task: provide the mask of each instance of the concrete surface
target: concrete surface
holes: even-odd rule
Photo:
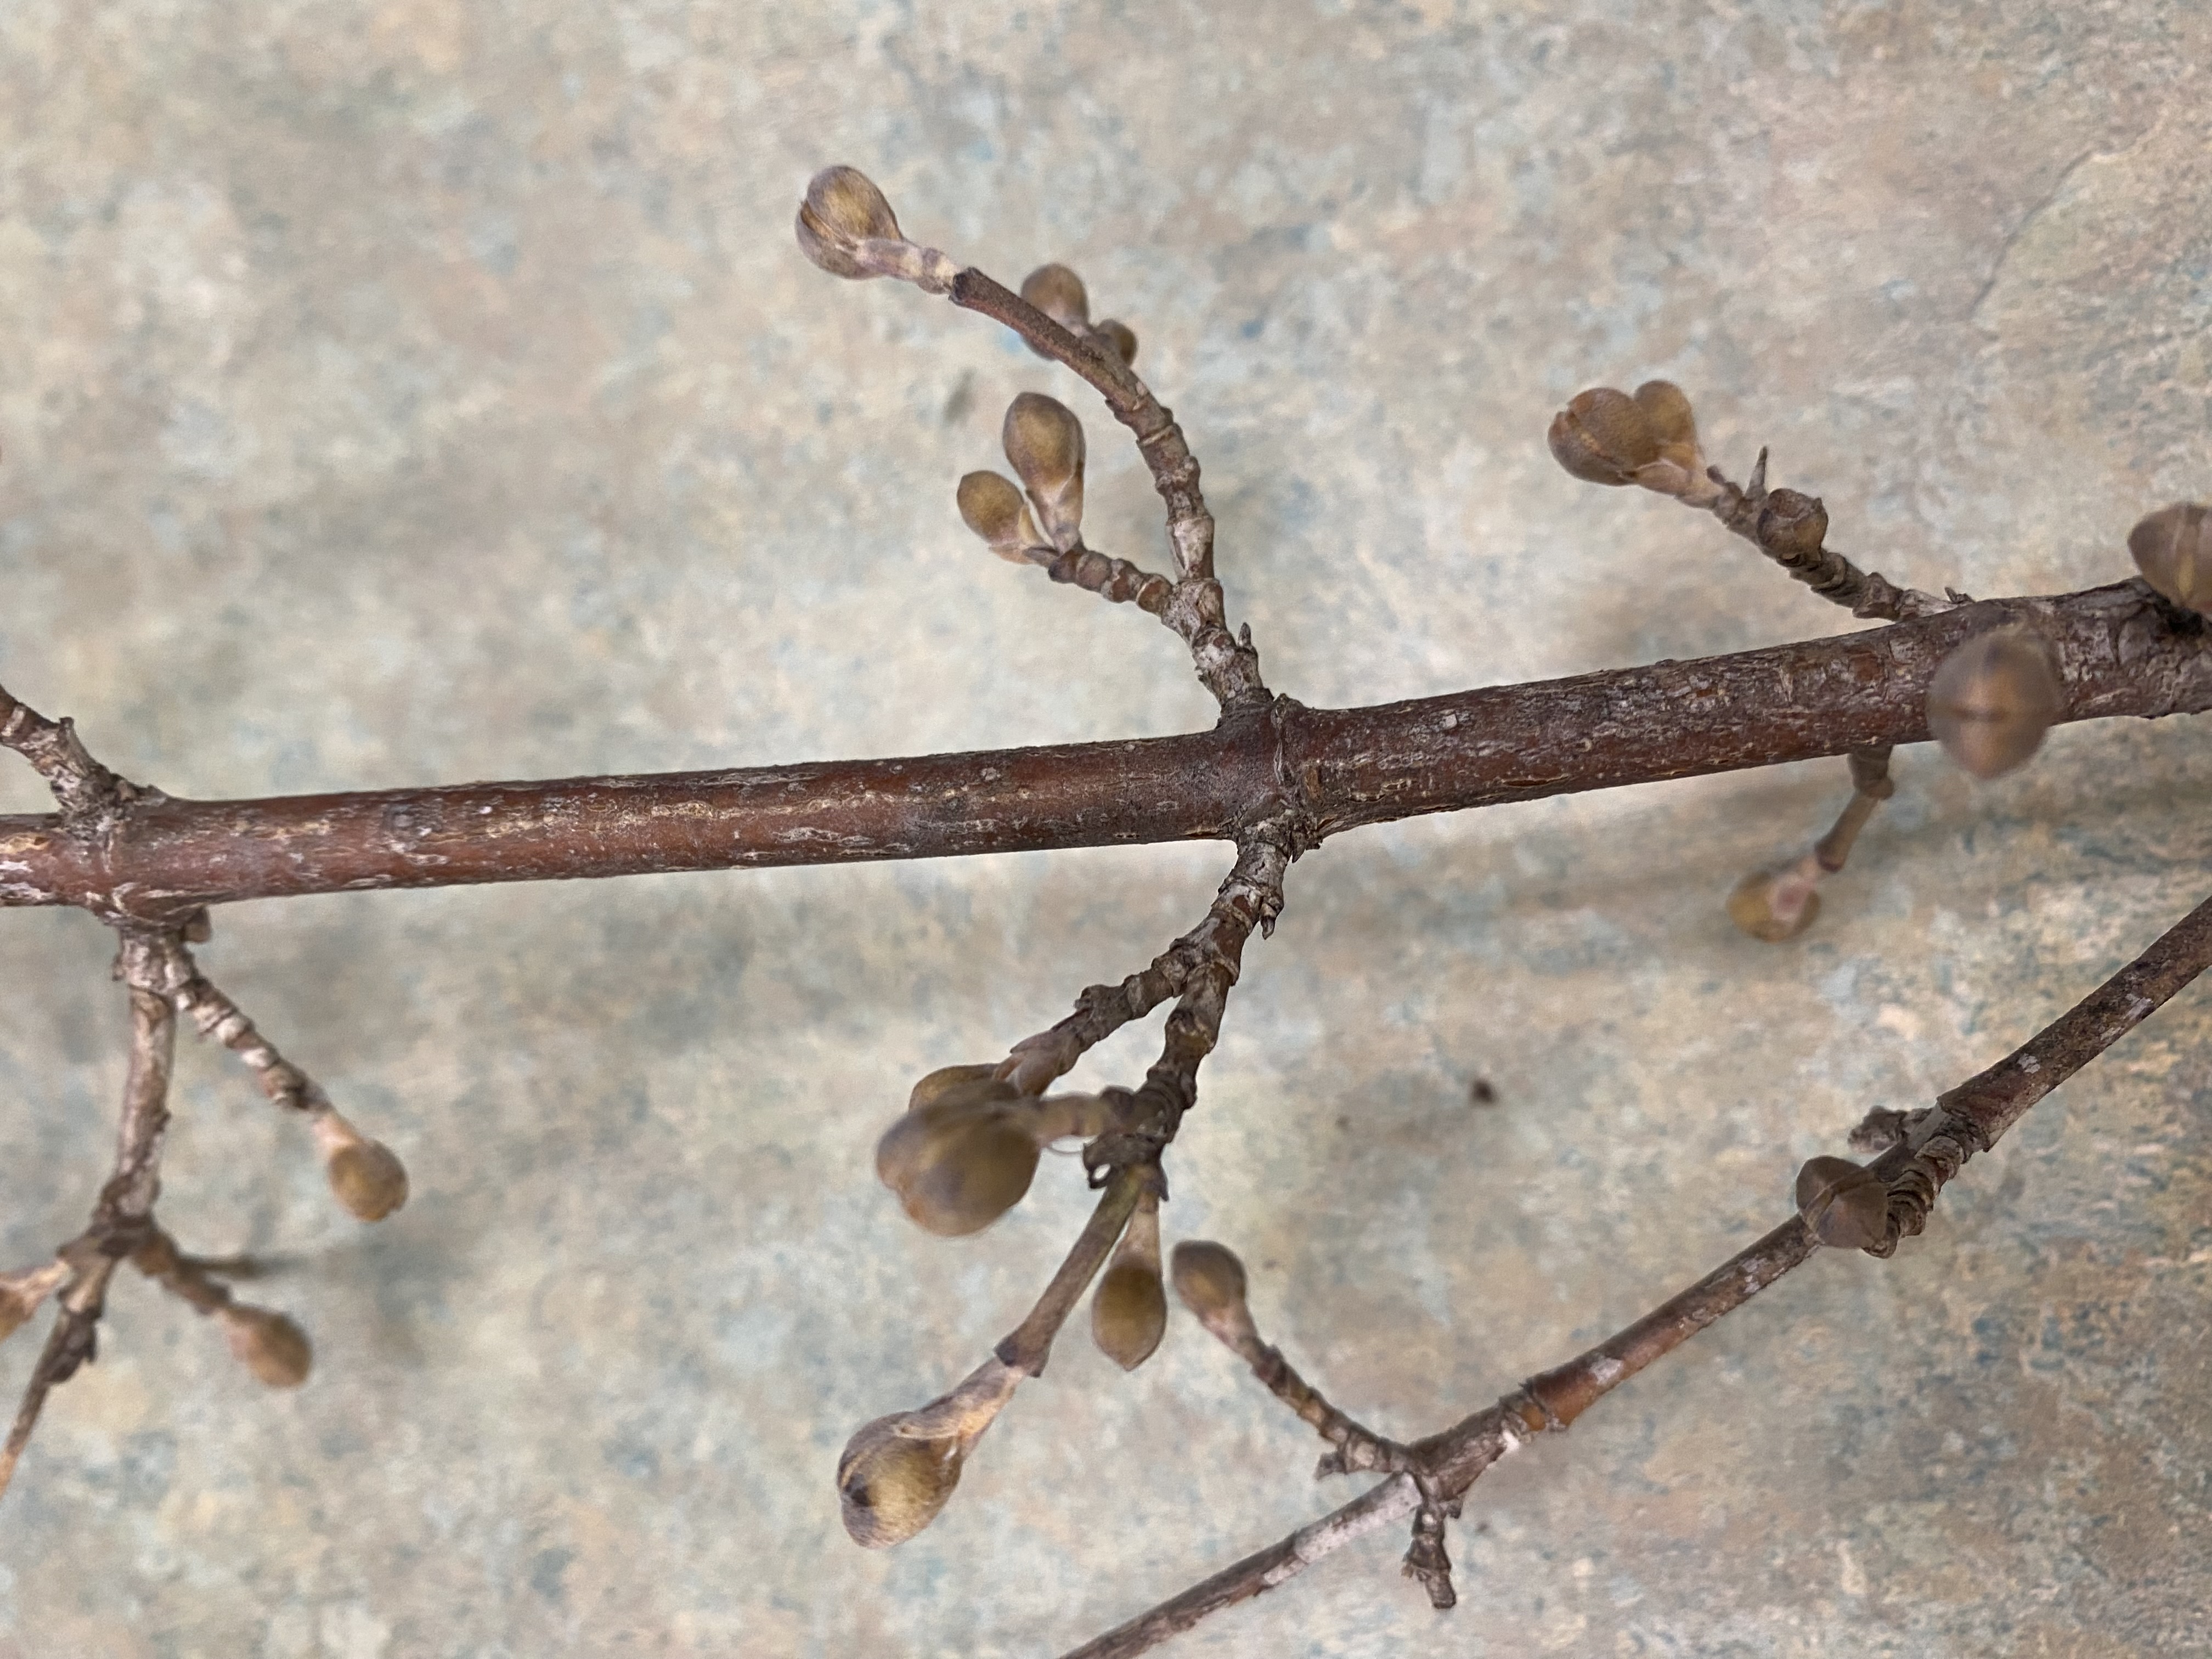
[[[2138,514],[2212,489],[2212,15],[2196,4],[1115,5],[8,3],[0,35],[0,677],[134,776],[203,796],[915,751],[1188,729],[1210,712],[1165,631],[986,557],[952,508],[1016,390],[1078,391],[986,325],[904,289],[834,283],[802,262],[787,228],[804,179],[833,159],[873,173],[915,233],[1012,280],[1047,257],[1075,263],[1192,434],[1221,524],[1221,566],[1277,685],[1315,703],[1368,701],[1833,632],[1841,618],[1668,503],[1574,484],[1543,453],[1547,418],[1578,386],[1668,374],[1692,390],[1717,456],[1826,495],[1837,542],[1901,580],[1996,593],[2106,580]],[[221,1056],[186,1045],[165,1212],[189,1245],[276,1257],[259,1291],[313,1331],[318,1374],[293,1396],[258,1393],[182,1306],[124,1285],[98,1364],[59,1395],[0,1517],[0,1654],[9,1659],[598,1655],[1021,1656],[1056,1653],[1342,1499],[1308,1479],[1315,1446],[1187,1321],[1126,1380],[1077,1336],[994,1431],[936,1528],[883,1555],[847,1544],[830,1476],[850,1428],[945,1387],[1025,1308],[1081,1212],[1071,1165],[995,1231],[959,1244],[920,1236],[870,1176],[871,1143],[921,1070],[996,1054],[1195,918],[1226,854],[1195,848],[289,902],[224,915],[206,966],[415,1173],[413,1202],[376,1231],[335,1211],[303,1141]],[[1792,1171],[1875,1103],[1911,1104],[2002,1054],[2202,896],[2212,841],[2208,732],[2179,724],[2063,732],[2027,773],[1979,790],[1920,751],[1811,938],[1778,950],[1734,935],[1719,901],[1743,870],[1804,843],[1843,797],[1839,765],[1567,800],[1346,836],[1301,865],[1276,939],[1255,949],[1176,1167],[1168,1229],[1240,1249],[1265,1328],[1345,1406],[1390,1431],[1433,1429],[1643,1310],[1783,1213]],[[2212,1650],[2212,994],[2197,991],[2035,1113],[1893,1263],[1824,1259],[1477,1488],[1456,1539],[1462,1606],[1432,1616],[1381,1537],[1183,1642],[1183,1655],[2125,1655]],[[0,917],[0,1257],[27,1262],[78,1227],[102,1171],[124,1052],[106,935],[77,915]],[[1156,512],[1127,449],[1094,419],[1093,541],[1157,561]],[[1132,1079],[1153,1037],[1117,1039],[1080,1077]],[[7,767],[0,806],[38,807],[35,781]]]

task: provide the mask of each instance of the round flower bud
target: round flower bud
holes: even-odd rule
[[[1082,427],[1074,414],[1054,399],[1039,393],[1025,392],[1018,396],[1006,410],[1002,435],[1004,452],[1036,507],[1038,520],[1054,548],[1065,553],[1078,544],[1083,505],[1085,447]]]
[[[1138,340],[1133,330],[1116,319],[1106,319],[1098,323],[1094,329],[1094,334],[1106,337],[1125,366],[1133,365],[1138,350]]]
[[[1079,336],[1090,331],[1089,301],[1085,288],[1077,273],[1063,264],[1054,263],[1039,267],[1024,279],[1020,289],[1021,297],[1066,329]]]
[[[2039,637],[2024,628],[2014,626],[1977,635],[1948,655],[1931,679],[1927,709],[1929,727],[1948,755],[1972,776],[1987,781],[2015,769],[2032,757],[2063,707],[2063,691],[2049,650]]]
[[[364,1136],[335,1110],[325,1109],[314,1114],[313,1126],[329,1185],[343,1206],[357,1219],[370,1222],[381,1220],[404,1206],[409,1193],[409,1180],[402,1161],[384,1144]]]
[[[910,1413],[896,1413],[869,1422],[852,1437],[841,1456],[837,1474],[842,1522],[850,1537],[863,1547],[881,1548],[903,1542],[927,1527],[939,1515],[958,1483],[963,1459],[958,1439],[917,1439],[899,1435],[896,1425]]]
[[[1240,1260],[1224,1246],[1207,1241],[1185,1241],[1177,1244],[1171,1255],[1171,1276],[1179,1299],[1214,1334],[1226,1340],[1229,1334],[1252,1329],[1246,1302],[1246,1275]]]
[[[312,1364],[312,1348],[308,1338],[293,1321],[276,1312],[242,1304],[230,1304],[218,1310],[216,1316],[222,1322],[231,1352],[264,1385],[273,1388],[295,1388],[307,1379]]]
[[[1800,1212],[1820,1244],[1834,1248],[1861,1250],[1881,1243],[1887,1236],[1888,1200],[1887,1186],[1869,1170],[1844,1158],[1823,1156],[1807,1161],[1797,1176],[1795,1194]]]
[[[817,173],[810,181],[795,222],[798,242],[808,258],[826,271],[849,279],[863,279],[879,274],[863,266],[854,255],[860,243],[870,240],[903,240],[891,209],[878,188],[856,168],[835,165]]]
[[[1820,907],[1820,897],[1807,881],[1789,879],[1796,872],[1757,871],[1745,878],[1731,892],[1725,906],[1731,921],[1744,933],[1765,943],[1781,943],[1804,933],[1816,919]]]
[[[1126,1261],[1112,1266],[1102,1278],[1092,1300],[1092,1334],[1097,1347],[1126,1370],[1133,1370],[1155,1351],[1164,1332],[1167,1308],[1163,1280],[1156,1265]]]
[[[1597,388],[1578,393],[1552,422],[1547,439],[1553,455],[1568,472],[1585,481],[1608,485],[1635,483],[1638,470],[1662,459],[1660,438],[1650,413],[1636,400],[1613,388]]]
[[[963,522],[1000,557],[1012,562],[1026,562],[1030,548],[1049,550],[1045,538],[1038,532],[1027,503],[1017,485],[994,471],[983,471],[963,475],[957,488],[957,503]]]
[[[2176,503],[2141,520],[2129,535],[2130,550],[2145,580],[2164,597],[2182,606],[2212,617],[2212,508],[2199,503]]]
[[[876,1152],[878,1178],[897,1195],[909,1217],[928,1231],[942,1237],[965,1236],[986,1227],[1023,1199],[1033,1178],[1040,1153],[1027,1110],[1011,1085],[986,1081],[950,1089],[937,1098],[903,1115],[882,1136]]]

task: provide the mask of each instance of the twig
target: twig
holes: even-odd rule
[[[1267,933],[1283,903],[1283,880],[1290,859],[1278,845],[1256,838],[1245,843],[1203,921],[1175,941],[1146,969],[1115,985],[1091,985],[1079,995],[1074,1012],[1048,1030],[1016,1043],[1001,1073],[1024,1093],[1037,1094],[1074,1066],[1083,1054],[1130,1021],[1142,1018],[1170,997],[1179,995],[1200,968],[1222,962],[1232,947],[1237,951],[1255,927]]]
[[[2212,710],[2212,639],[2137,581],[2052,598],[1981,602],[1917,622],[1763,650],[1348,710],[1310,710],[1285,699],[1191,736],[924,757],[661,775],[484,784],[234,802],[143,799],[121,816],[96,853],[53,817],[0,816],[0,905],[66,903],[153,921],[177,921],[202,904],[306,893],[795,864],[818,864],[1239,836],[1245,827],[1294,805],[1305,815],[1302,848],[1350,828],[1421,814],[1761,766],[1925,739],[1927,687],[1942,658],[1973,634],[2025,622],[2049,641],[2063,672],[2066,720]]]
[[[150,1237],[152,1211],[159,1192],[160,1155],[167,1120],[167,1095],[173,1054],[175,1024],[168,1002],[153,988],[154,957],[149,939],[125,936],[120,966],[130,991],[131,1044],[113,1169],[96,1202],[89,1228],[59,1253],[75,1269],[75,1279],[60,1292],[55,1323],[37,1362],[0,1455],[0,1496],[3,1496],[50,1394],[94,1357],[106,1292],[118,1261],[136,1252]]]
[[[71,720],[49,720],[0,687],[0,745],[13,749],[23,756],[42,776],[59,803],[64,817],[75,823],[91,820],[132,793],[130,785],[92,758],[77,737]]]
[[[180,938],[165,934],[151,943],[156,988],[179,1013],[191,1018],[201,1036],[220,1041],[254,1072],[264,1093],[275,1103],[291,1111],[311,1112],[331,1110],[329,1097],[313,1079],[283,1056],[227,994],[202,975],[191,953]]]
[[[2002,1061],[1947,1092],[1915,1128],[1912,1141],[1898,1145],[1870,1167],[1890,1188],[1890,1236],[1867,1253],[1887,1256],[1900,1237],[1919,1232],[1937,1192],[1972,1152],[1987,1147],[2031,1108],[2212,964],[2212,900],[2207,901],[2156,939],[2142,955]],[[1793,1217],[1691,1286],[1613,1337],[1437,1435],[1413,1443],[1408,1449],[1436,1495],[1457,1498],[1492,1465],[1540,1432],[1563,1431],[1601,1397],[1806,1261],[1819,1248],[1802,1218]],[[1352,1538],[1420,1506],[1425,1497],[1407,1474],[1066,1655],[1064,1659],[1132,1659],[1212,1613],[1274,1588]]]
[[[1937,616],[1965,601],[1898,587],[1878,573],[1863,572],[1844,556],[1823,544],[1829,520],[1822,501],[1787,488],[1769,491],[1765,483],[1768,452],[1762,447],[1747,486],[1739,488],[1714,466],[1705,471],[1713,489],[1684,497],[1690,504],[1705,507],[1731,532],[1747,540],[1820,597],[1849,610],[1856,617],[1894,622]]]

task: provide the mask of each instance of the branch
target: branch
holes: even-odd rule
[[[0,905],[73,903],[107,916],[171,921],[203,904],[316,892],[911,858],[1235,836],[1242,826],[1294,811],[1302,848],[1352,827],[1427,813],[1752,768],[1927,739],[1927,687],[1942,658],[1969,637],[2011,623],[2032,625],[2053,649],[2065,692],[2060,720],[2203,712],[2212,708],[2212,653],[2203,626],[2134,581],[2057,597],[1987,601],[1880,629],[1724,656],[1345,710],[1312,710],[1285,699],[1188,736],[901,759],[216,802],[151,798],[134,804],[95,848],[51,817],[0,817]]]
[[[125,936],[120,965],[130,990],[131,1046],[113,1170],[101,1190],[88,1231],[58,1252],[75,1275],[60,1294],[55,1322],[38,1360],[0,1455],[0,1495],[3,1497],[50,1394],[94,1357],[106,1289],[118,1261],[137,1252],[152,1235],[151,1214],[159,1190],[160,1153],[168,1118],[167,1096],[174,1048],[174,1019],[167,1001],[153,988],[154,962],[149,940]]]
[[[1944,1094],[1902,1141],[1871,1165],[1869,1172],[1889,1185],[1889,1232],[1869,1254],[1888,1256],[1899,1237],[1919,1232],[1936,1194],[1974,1149],[1984,1149],[2043,1097],[2087,1065],[2212,964],[2212,899],[2207,900],[2080,1003],[1995,1066]],[[1458,1498],[1493,1464],[1542,1431],[1562,1432],[1596,1401],[1807,1260],[1820,1248],[1802,1216],[1794,1217],[1633,1324],[1568,1363],[1542,1374],[1447,1431],[1409,1447],[1419,1469],[1443,1498]],[[1132,1659],[1210,1615],[1282,1583],[1345,1543],[1421,1506],[1422,1495],[1410,1473],[1376,1487],[1352,1503],[1065,1656],[1065,1659]],[[1885,1119],[1869,1133],[1884,1135],[1900,1128]]]

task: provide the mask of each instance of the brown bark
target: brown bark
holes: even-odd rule
[[[0,905],[76,903],[106,915],[173,923],[198,905],[308,893],[777,865],[836,863],[1234,836],[1261,819],[1283,820],[1302,848],[1350,828],[1409,816],[1779,763],[1926,739],[1926,686],[1944,654],[1966,637],[2011,622],[2031,623],[2050,641],[2063,672],[2068,720],[2212,709],[2212,651],[2204,626],[2133,581],[2057,597],[1986,601],[1892,627],[1744,653],[1345,710],[1311,709],[1284,698],[1200,733],[1141,740],[643,776],[489,783],[228,802],[145,796],[91,829],[56,815],[0,817]]]

